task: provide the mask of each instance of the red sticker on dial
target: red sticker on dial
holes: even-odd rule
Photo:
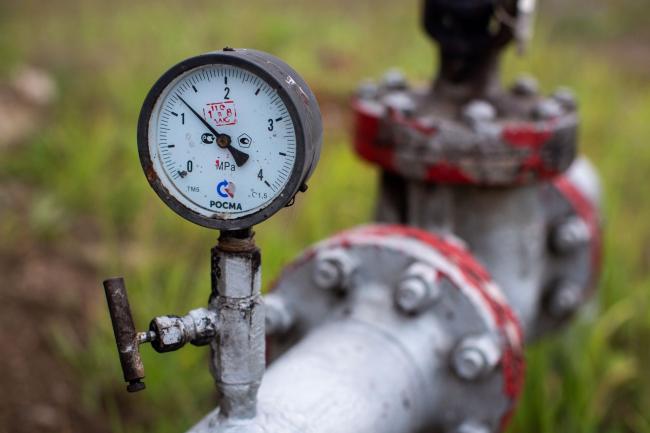
[[[237,116],[234,101],[222,101],[224,102],[219,102],[207,104],[207,108],[204,108],[204,117],[215,122],[216,126],[233,125],[237,124]]]

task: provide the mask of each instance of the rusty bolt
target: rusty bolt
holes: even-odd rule
[[[574,93],[571,89],[564,87],[559,88],[553,93],[552,98],[558,102],[564,109],[571,111],[575,111],[577,108],[577,102],[576,97]]]
[[[496,110],[493,105],[486,101],[480,100],[474,100],[467,105],[463,110],[463,118],[470,126],[475,127],[479,124],[494,121],[497,115]]]
[[[568,316],[576,311],[581,304],[582,296],[582,290],[580,286],[570,281],[559,281],[552,290],[546,307],[549,314],[554,317],[561,318]]]
[[[314,267],[313,279],[316,285],[323,289],[330,290],[335,289],[344,290],[348,288],[350,278],[356,266],[354,260],[343,250],[338,249],[334,250],[329,250],[321,252],[316,259]]]
[[[377,97],[379,92],[379,87],[374,81],[370,80],[365,80],[359,84],[356,91],[357,96],[361,99],[373,99]]]
[[[551,232],[551,236],[550,240],[552,250],[560,254],[565,254],[570,253],[586,245],[591,240],[591,234],[588,226],[580,217],[570,217],[553,228]]]
[[[410,314],[420,312],[426,309],[438,300],[440,295],[440,289],[437,283],[437,272],[430,265],[423,263],[415,263],[409,267],[402,277],[395,292],[395,302],[398,308],[402,311]]]
[[[391,90],[405,90],[407,87],[407,81],[404,75],[400,70],[394,68],[387,71],[384,75],[382,79],[382,84],[386,89]]]
[[[483,424],[472,421],[465,421],[453,430],[451,431],[454,433],[491,433],[491,429]]]
[[[473,336],[464,338],[453,352],[452,359],[453,368],[456,373],[461,379],[470,380],[476,380],[489,374],[496,366],[501,358],[501,350],[494,338],[487,334],[485,335]]]
[[[555,118],[560,117],[563,113],[563,109],[559,102],[554,99],[543,99],[537,103],[533,109],[533,117],[538,120],[546,120]]]
[[[539,93],[539,85],[537,79],[532,76],[528,75],[520,75],[516,80],[511,89],[513,93],[519,96],[533,96]]]

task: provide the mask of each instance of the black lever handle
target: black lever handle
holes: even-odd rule
[[[122,277],[109,279],[103,282],[109,310],[124,378],[127,383],[127,392],[137,392],[145,389],[145,384],[141,381],[145,377],[144,369],[139,350],[139,339],[135,327],[128,300],[124,279]]]

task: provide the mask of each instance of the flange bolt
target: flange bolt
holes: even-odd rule
[[[370,80],[363,80],[358,86],[356,92],[358,98],[363,99],[373,99],[377,97],[379,93],[379,87],[374,81]]]
[[[494,121],[496,119],[497,113],[493,105],[486,101],[482,100],[474,100],[465,107],[462,114],[463,118],[468,125],[474,128],[482,124]]]
[[[438,300],[440,296],[440,288],[437,282],[437,272],[432,266],[424,263],[415,263],[407,269],[397,287],[395,294],[395,302],[398,308],[405,313],[409,314],[413,314],[424,311]]]
[[[382,78],[382,85],[388,90],[393,90],[391,91],[400,90],[406,90],[408,86],[405,76],[399,69],[394,68],[387,71]]]
[[[314,283],[320,288],[326,290],[331,290],[336,289],[341,290],[345,290],[349,288],[350,278],[356,267],[356,262],[344,251],[339,249],[323,251],[319,254],[314,265],[313,278]]]
[[[580,217],[570,217],[557,225],[553,228],[550,234],[550,242],[552,250],[559,254],[567,254],[573,252],[582,247],[588,244],[591,238],[591,234],[588,226]]]
[[[487,335],[473,336],[464,338],[454,351],[452,357],[452,363],[454,371],[461,379],[470,380],[476,380],[485,376],[495,369],[501,358],[501,350],[493,336]]]
[[[546,306],[547,312],[552,316],[556,318],[564,318],[575,312],[580,307],[582,300],[582,290],[580,286],[570,281],[559,281],[555,286],[550,293],[548,299]]]
[[[566,87],[560,87],[553,93],[552,98],[558,102],[561,106],[567,110],[572,111],[576,111],[578,103],[574,92],[570,89]]]
[[[553,119],[559,117],[563,115],[564,111],[562,107],[558,101],[554,99],[543,99],[538,102],[533,109],[532,113],[534,118],[538,120],[546,120]]]
[[[519,96],[533,96],[539,93],[539,85],[537,79],[530,75],[520,75],[515,81],[511,89],[513,93]]]

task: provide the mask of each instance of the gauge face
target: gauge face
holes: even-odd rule
[[[279,59],[260,51],[224,49],[224,51],[205,54],[190,58],[174,66],[157,81],[144,102],[138,126],[138,146],[140,158],[147,179],[160,198],[179,215],[200,225],[223,230],[235,230],[250,227],[268,218],[292,200],[298,191],[306,188],[305,184],[317,162],[322,138],[322,125],[318,104],[312,92],[296,72]]]
[[[149,151],[151,159],[163,185],[184,205],[198,213],[208,216],[218,214],[223,219],[236,218],[252,214],[264,208],[283,192],[296,163],[296,130],[286,103],[270,83],[248,70],[230,64],[208,64],[190,70],[177,77],[162,92],[152,112],[149,127]]]

